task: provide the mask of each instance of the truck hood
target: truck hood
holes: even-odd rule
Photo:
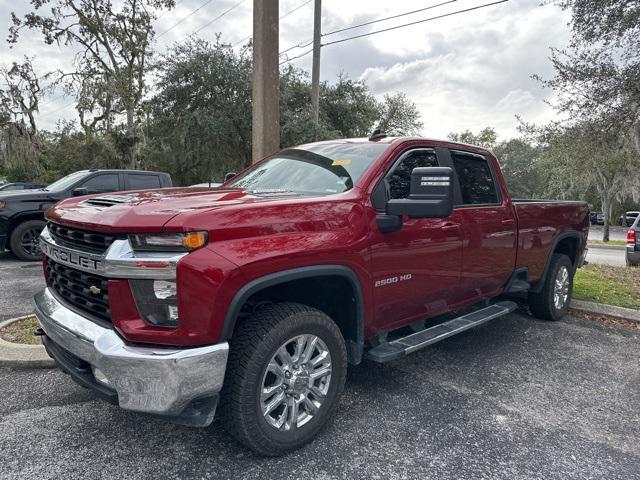
[[[38,190],[19,190],[4,192],[0,192],[0,201],[9,202],[30,201],[28,202],[37,201],[45,201],[51,199],[54,193],[40,189]]]
[[[71,198],[59,203],[47,211],[46,218],[51,221],[89,230],[130,233],[141,232],[154,232],[161,231],[166,223],[178,215],[188,215],[235,204],[243,204],[268,201],[299,196],[275,191],[253,192],[240,189],[218,188],[213,189],[203,188],[173,188],[168,189],[104,194]]]

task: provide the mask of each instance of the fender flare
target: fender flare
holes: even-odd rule
[[[534,293],[538,293],[541,291],[549,271],[552,256],[556,250],[557,247],[560,242],[568,238],[575,239],[577,243],[576,261],[574,264],[575,267],[580,257],[581,252],[584,247],[583,247],[579,232],[572,230],[558,235],[554,240],[545,264],[545,267],[542,275],[539,280],[535,283],[529,291]]]
[[[272,286],[296,280],[321,276],[338,276],[346,279],[353,288],[356,305],[356,336],[355,345],[350,345],[347,338],[347,347],[350,358],[355,359],[362,356],[364,345],[364,300],[360,282],[356,274],[351,268],[341,265],[314,265],[280,271],[257,278],[244,285],[235,295],[228,307],[223,326],[220,341],[228,341],[232,335],[242,306],[253,294]]]

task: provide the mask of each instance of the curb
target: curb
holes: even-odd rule
[[[595,244],[588,244],[587,242],[587,247],[590,249],[602,249],[609,250],[624,251],[626,250],[626,246],[605,245]]]
[[[606,315],[634,322],[640,323],[640,310],[638,310],[621,307],[591,302],[576,300],[572,300],[570,307],[575,309],[593,313]]]
[[[8,342],[0,338],[0,367],[16,367],[39,368],[51,368],[55,366],[54,362],[48,355],[43,345],[27,345]],[[33,316],[31,315],[25,315],[27,316],[17,317],[0,322],[0,328],[4,327],[19,320]]]

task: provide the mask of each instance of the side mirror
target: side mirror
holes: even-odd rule
[[[88,195],[89,193],[88,189],[86,188],[81,188],[76,188],[71,191],[72,196],[79,196]]]
[[[400,216],[407,215],[412,218],[443,218],[451,215],[453,208],[453,184],[452,180],[453,174],[452,169],[448,167],[419,167],[412,170],[409,199],[392,199],[387,202],[386,209],[386,214]]]
[[[238,174],[235,172],[229,172],[225,175],[224,179],[224,183],[225,182],[235,177]]]

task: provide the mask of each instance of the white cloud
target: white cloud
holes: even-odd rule
[[[567,16],[553,6],[540,7],[538,0],[512,0],[507,3],[322,48],[322,80],[333,81],[340,72],[365,80],[377,96],[401,90],[415,101],[424,117],[426,135],[437,137],[468,128],[475,130],[492,124],[504,138],[515,134],[515,115],[520,114],[528,121],[543,122],[554,115],[544,101],[550,94],[529,77],[534,73],[550,76],[552,71],[548,58],[548,46],[564,46],[568,40]],[[360,0],[323,0],[323,31],[327,32],[355,24],[424,7],[424,0],[406,0],[399,2]],[[37,32],[24,32],[23,41],[12,49],[0,48],[0,63],[5,64],[21,59],[24,54],[36,56],[39,73],[68,67],[73,56],[67,47],[46,46]],[[246,2],[202,30],[198,35],[212,40],[217,32],[222,32],[224,41],[235,43],[251,34],[251,0]],[[212,2],[159,38],[155,44],[160,51],[185,38],[234,4],[237,0],[221,0]],[[312,33],[313,1],[283,20],[280,27],[280,50],[310,40]],[[486,0],[461,0],[423,12],[323,38],[323,43],[482,4]],[[58,94],[43,101],[40,126],[52,129],[59,118],[74,118],[74,107],[62,108],[71,101]],[[158,20],[156,33],[165,31],[202,4],[204,0],[182,0],[175,9]],[[29,2],[0,3],[0,32],[3,39],[9,27],[11,9],[22,15],[29,10]],[[281,15],[300,5],[304,0],[280,0]],[[309,70],[311,58],[307,55],[294,64]],[[289,52],[292,57],[306,50],[296,49]]]

